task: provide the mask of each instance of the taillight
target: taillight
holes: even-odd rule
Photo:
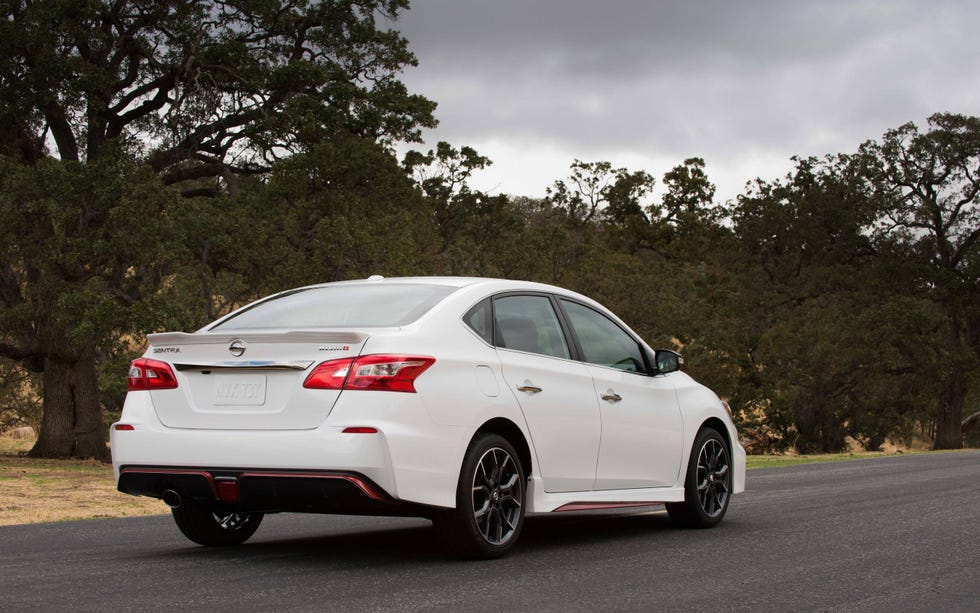
[[[327,361],[320,364],[311,372],[304,382],[304,387],[315,389],[323,389],[342,390],[349,373],[350,368],[354,361],[354,358],[346,358]]]
[[[351,369],[344,387],[348,389],[364,389],[415,393],[414,380],[435,362],[435,358],[422,356],[384,355],[369,355],[357,358]]]
[[[332,360],[319,364],[310,374],[304,382],[304,387],[316,389],[393,391],[400,392],[415,393],[414,380],[435,362],[435,358],[424,356],[389,355],[377,354],[351,358]]]
[[[146,358],[141,358],[131,362],[127,383],[127,391],[170,389],[177,388],[178,384],[175,376],[170,366],[163,362]]]

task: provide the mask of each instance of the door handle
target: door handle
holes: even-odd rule
[[[605,394],[601,395],[601,398],[609,402],[618,402],[622,400],[621,396],[610,389]]]
[[[524,392],[533,395],[542,392],[542,388],[533,385],[528,382],[524,382],[526,383],[517,387],[518,391]]]

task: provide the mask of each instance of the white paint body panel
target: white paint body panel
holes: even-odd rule
[[[199,397],[213,400],[213,378],[204,386],[192,381],[187,370],[177,371],[178,389],[128,393],[120,422],[133,426],[133,431],[111,431],[113,464],[117,479],[121,467],[134,465],[198,468],[302,469],[357,472],[369,478],[396,500],[448,508],[455,507],[456,486],[466,449],[479,429],[492,420],[511,424],[526,442],[531,458],[527,512],[548,512],[572,502],[666,502],[683,500],[684,477],[695,435],[708,419],[720,424],[731,445],[734,493],[745,490],[745,456],[730,418],[715,394],[683,373],[654,377],[615,372],[573,361],[492,348],[463,323],[462,316],[479,301],[500,292],[525,291],[554,293],[584,302],[608,314],[599,304],[573,292],[541,284],[488,279],[422,278],[384,280],[379,283],[437,283],[459,288],[415,322],[399,328],[287,331],[282,343],[271,342],[272,331],[218,335],[204,330],[191,334],[154,335],[144,357],[174,363],[232,360],[225,343],[240,337],[250,344],[252,359],[316,362],[305,370],[267,371],[264,403],[209,405]],[[308,390],[301,383],[316,364],[348,353],[319,351],[327,338],[349,344],[349,354],[398,353],[433,356],[437,361],[415,381],[417,393]],[[610,387],[625,398],[619,406],[605,407],[599,397]],[[514,389],[527,379],[544,390],[531,396]],[[377,428],[377,434],[343,434],[348,426]]]
[[[595,479],[601,429],[599,408],[594,395],[594,389],[587,366],[578,362],[499,348],[497,353],[502,365],[503,376],[509,392],[513,394],[521,408],[531,436],[531,443],[536,451],[538,470],[544,490],[551,492],[591,491]],[[525,392],[517,389],[526,386],[541,388],[540,392]]]
[[[671,375],[649,376],[589,365],[588,370],[594,381],[597,399],[602,413],[601,442],[594,490],[611,490],[673,486],[677,481],[685,450],[683,443],[683,423]],[[616,401],[601,398],[615,394],[622,399]]]

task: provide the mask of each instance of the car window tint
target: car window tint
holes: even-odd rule
[[[464,322],[489,344],[493,344],[491,309],[491,303],[490,299],[486,299],[475,306],[463,317]]]
[[[501,347],[567,359],[570,355],[566,342],[550,299],[544,296],[507,296],[496,299],[494,303],[494,318],[498,333],[497,345]]]
[[[594,364],[634,372],[645,372],[643,356],[640,346],[636,341],[614,322],[600,313],[590,308],[574,302],[562,300],[562,305],[568,317],[568,321],[575,333],[582,348],[584,361]]]
[[[240,311],[227,320],[209,329],[223,331],[251,329],[296,329],[330,327],[390,327],[407,325],[418,319],[457,288],[451,286],[416,284],[389,284],[360,284],[327,286],[304,289],[275,296]]]

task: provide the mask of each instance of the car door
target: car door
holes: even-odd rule
[[[592,377],[602,423],[600,444],[594,489],[601,490],[672,486],[677,480],[683,453],[682,422],[675,390],[668,375],[651,376],[643,348],[637,340],[610,318],[589,306],[563,298],[560,302],[580,354]]]
[[[600,436],[600,416],[592,379],[587,366],[571,359],[572,352],[551,298],[545,294],[506,294],[493,299],[494,337],[504,379],[521,406],[536,453],[536,471],[541,478],[546,492],[590,491],[594,483]]]

